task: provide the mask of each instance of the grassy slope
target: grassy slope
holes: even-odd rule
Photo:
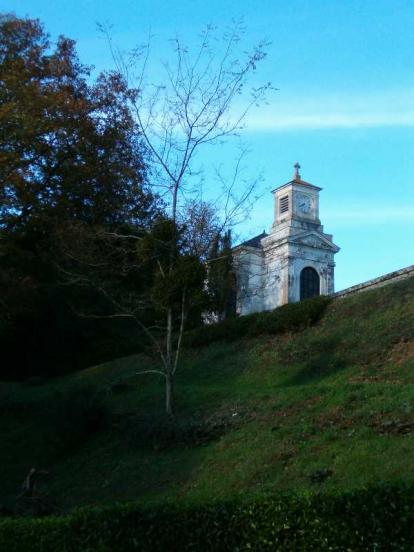
[[[139,357],[131,357],[96,367],[60,380],[37,386],[1,384],[0,394],[9,401],[31,405],[17,414],[2,415],[0,428],[1,502],[10,501],[31,464],[50,470],[45,489],[63,507],[116,500],[137,499],[147,503],[163,501],[211,501],[241,493],[264,494],[286,489],[347,488],[360,487],[372,481],[414,480],[414,278],[400,283],[333,302],[320,323],[298,334],[239,341],[231,344],[217,343],[201,350],[186,352],[177,380],[177,405],[179,419],[207,418],[229,424],[226,433],[216,440],[196,446],[182,445],[159,450],[153,447],[140,447],[131,437],[131,429],[122,421],[143,412],[158,418],[163,407],[162,384],[154,375],[133,376],[138,367],[148,367],[149,361]],[[107,395],[113,414],[111,427],[93,438],[74,453],[56,456],[36,412],[36,405],[44,404],[53,393],[73,385],[108,385],[126,376],[127,386],[120,392]],[[308,476],[320,468],[332,470],[332,476],[322,483],[313,483]]]

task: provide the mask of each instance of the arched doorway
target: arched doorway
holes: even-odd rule
[[[318,274],[316,270],[311,267],[306,267],[301,271],[300,278],[300,300],[311,298],[320,295],[320,279]]]

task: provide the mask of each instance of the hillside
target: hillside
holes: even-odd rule
[[[378,481],[414,481],[414,282],[413,278],[403,282],[332,301],[320,322],[297,333],[244,339],[230,343],[217,342],[205,347],[186,350],[176,384],[177,415],[175,424],[166,423],[162,414],[163,402],[162,382],[155,375],[135,376],[136,369],[151,369],[151,361],[141,356],[130,357],[95,367],[58,380],[0,384],[0,464],[2,468],[0,504],[12,505],[21,483],[32,465],[48,471],[39,487],[63,510],[82,504],[107,503],[132,499],[147,504],[166,502],[209,502],[239,495],[268,495],[281,490],[354,489]]]

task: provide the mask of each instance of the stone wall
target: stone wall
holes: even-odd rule
[[[263,310],[264,282],[265,270],[263,264],[263,253],[262,249],[251,247],[236,248],[233,253],[234,257],[234,264],[237,275],[238,288],[237,293],[237,305],[236,309],[239,315],[245,315]]]
[[[356,293],[367,290],[373,289],[384,286],[409,277],[414,276],[414,265],[398,270],[376,278],[372,279],[360,284],[353,286],[332,294],[333,297],[341,298]]]

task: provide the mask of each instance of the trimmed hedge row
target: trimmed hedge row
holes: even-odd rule
[[[414,534],[414,488],[400,485],[378,487],[335,495],[317,495],[307,496],[287,495],[248,502],[231,502],[188,508],[143,509],[133,504],[119,505],[103,508],[84,508],[64,517],[5,519],[0,522],[0,549],[9,552],[24,551],[39,552],[57,551],[61,552],[128,551],[139,550],[143,552],[190,551],[198,552],[255,550],[312,551],[396,551],[413,550]]]
[[[185,345],[192,347],[204,346],[216,341],[223,341],[230,342],[246,336],[250,337],[267,334],[276,334],[291,331],[299,330],[319,320],[332,299],[327,296],[321,296],[310,299],[284,305],[272,311],[257,313],[240,317],[230,318],[222,322],[204,326],[195,330],[187,332],[184,338]]]

